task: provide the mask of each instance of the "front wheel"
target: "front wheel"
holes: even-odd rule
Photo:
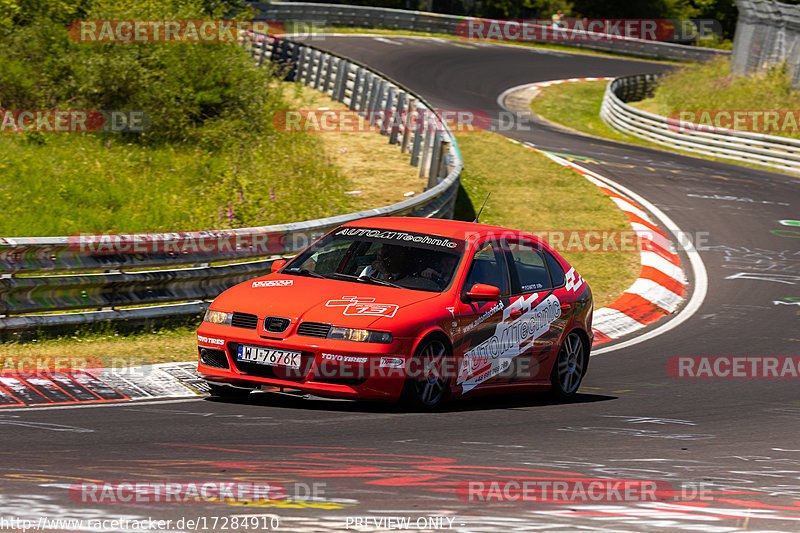
[[[414,358],[409,366],[409,374],[404,387],[404,399],[411,405],[418,408],[429,409],[435,408],[445,400],[449,393],[449,381],[445,373],[450,352],[449,348],[442,340],[434,338],[425,341],[420,345]]]
[[[579,333],[572,331],[565,339],[559,350],[558,356],[554,364],[551,374],[552,395],[559,400],[568,400],[576,395],[586,371],[588,363],[588,347]]]

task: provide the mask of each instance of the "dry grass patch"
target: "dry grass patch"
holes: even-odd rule
[[[104,368],[145,365],[155,363],[190,361],[196,357],[197,347],[194,327],[187,326],[179,328],[125,336],[118,333],[89,333],[79,332],[72,336],[28,342],[9,342],[0,344],[0,363],[3,368],[14,368],[22,361],[45,361],[39,365],[46,367],[50,359],[68,357],[74,361],[99,361]]]
[[[329,162],[337,167],[342,174],[348,177],[352,190],[361,192],[355,196],[359,210],[389,205],[406,199],[405,193],[412,192],[416,195],[424,191],[426,180],[418,176],[418,169],[409,165],[409,154],[401,154],[398,145],[389,145],[387,136],[380,135],[378,128],[369,128],[369,131],[324,131],[315,135],[321,142]],[[289,107],[299,110],[324,110],[347,111],[347,106],[331,99],[328,95],[295,83],[295,90],[287,92]]]

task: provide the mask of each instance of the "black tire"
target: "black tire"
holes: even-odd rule
[[[210,396],[212,397],[229,400],[239,400],[239,401],[247,399],[250,393],[254,389],[244,389],[230,386],[207,382],[210,390]]]
[[[552,369],[550,378],[552,387],[551,392],[552,396],[561,401],[572,399],[577,393],[588,366],[588,346],[585,340],[576,330],[567,335],[559,350],[558,355]]]
[[[447,362],[451,356],[451,351],[447,343],[440,338],[432,337],[423,341],[420,345],[409,368],[409,375],[406,379],[403,394],[404,401],[410,406],[417,409],[430,410],[439,406],[449,397],[449,379],[445,372]]]

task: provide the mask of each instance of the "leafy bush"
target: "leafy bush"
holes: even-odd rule
[[[344,194],[348,181],[327,160],[318,140],[307,133],[280,134],[272,124],[273,113],[286,108],[281,85],[267,68],[256,66],[243,48],[234,43],[81,43],[70,40],[67,29],[73,20],[111,20],[218,19],[238,6],[234,0],[0,0],[0,109],[142,110],[149,114],[152,126],[144,134],[84,133],[0,133],[0,199],[6,207],[0,222],[0,236],[58,235],[79,232],[109,232],[183,231],[282,223],[334,215],[352,210],[352,201]]]
[[[224,16],[220,7],[211,9],[208,2],[198,1],[137,2],[114,0],[95,0],[65,9],[71,16],[54,18],[47,9],[26,13],[27,23],[4,35],[0,41],[0,64],[7,77],[0,87],[0,105],[7,109],[57,108],[109,110],[132,109],[146,110],[152,120],[152,127],[143,135],[131,139],[137,142],[194,141],[208,136],[202,129],[211,123],[213,131],[219,131],[221,121],[246,122],[247,129],[227,128],[224,140],[245,135],[274,133],[269,118],[281,105],[280,94],[270,82],[270,70],[256,67],[241,47],[233,43],[185,43],[181,44],[125,43],[81,43],[70,40],[67,30],[68,21],[81,15],[90,20],[120,20],[199,19]]]

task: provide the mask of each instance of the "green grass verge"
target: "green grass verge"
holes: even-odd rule
[[[599,116],[603,95],[609,81],[590,81],[584,82],[565,83],[551,86],[540,89],[530,106],[533,112],[546,119],[580,131],[594,135],[627,141],[633,137],[618,132],[605,124]]]
[[[27,342],[12,342],[0,343],[0,369],[18,369],[26,364],[32,366],[30,361],[41,361],[38,365],[42,368],[48,368],[49,361],[69,357],[73,367],[102,365],[103,368],[118,368],[156,363],[190,361],[196,353],[196,324],[152,330],[128,335],[115,331],[112,326],[99,329],[80,330],[70,335]]]
[[[741,111],[793,110],[794,121],[777,121],[766,128],[763,119],[751,125],[750,131],[800,139],[800,127],[795,116],[800,113],[800,91],[792,89],[791,78],[786,71],[785,65],[772,68],[768,71],[747,76],[734,77],[730,72],[729,60],[721,58],[704,64],[684,67],[669,74],[661,80],[652,98],[631,104],[637,107],[662,115],[670,115],[680,110]],[[749,125],[743,121],[741,125]]]
[[[761,165],[688,152],[655,143],[617,131],[604,123],[599,114],[607,81],[595,81],[593,82],[577,82],[554,85],[541,89],[539,94],[530,103],[531,110],[542,118],[581,132],[630,144],[638,145],[698,158],[729,163],[772,172],[779,172],[779,170]],[[651,100],[632,104],[651,112],[657,112]]]

